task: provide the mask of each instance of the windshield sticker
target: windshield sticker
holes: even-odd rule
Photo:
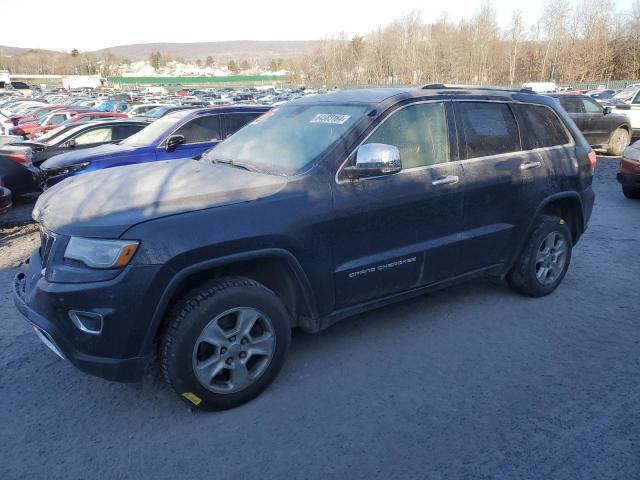
[[[311,119],[309,123],[315,123],[330,124],[341,125],[345,123],[351,116],[350,115],[336,114],[326,114],[318,114],[313,118]]]

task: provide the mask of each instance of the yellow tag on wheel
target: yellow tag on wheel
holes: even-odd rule
[[[186,392],[182,394],[183,397],[190,401],[195,405],[199,405],[202,401],[203,400],[196,395],[190,392]]]

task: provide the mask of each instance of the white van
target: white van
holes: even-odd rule
[[[537,93],[552,93],[560,91],[558,87],[554,82],[529,82],[522,84],[522,88],[528,89],[532,90]]]

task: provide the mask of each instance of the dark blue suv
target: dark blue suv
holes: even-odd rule
[[[142,130],[123,141],[115,144],[106,144],[93,148],[74,151],[55,156],[41,165],[42,177],[42,184],[45,189],[70,176],[117,166],[175,159],[197,157],[242,127],[267,111],[270,107],[258,106],[232,106],[178,111],[161,118]]]
[[[294,327],[313,333],[357,313],[484,275],[504,278],[515,291],[535,297],[550,294],[559,286],[570,264],[572,249],[587,227],[594,201],[592,185],[596,156],[572,120],[554,99],[530,92],[429,86],[421,88],[348,91],[302,98],[270,111],[196,160],[188,159],[111,169],[67,180],[41,195],[32,213],[41,230],[41,246],[14,281],[14,302],[49,348],[82,370],[117,381],[139,380],[148,361],[157,357],[165,379],[184,400],[205,409],[232,408],[258,395],[275,377],[285,359]]]

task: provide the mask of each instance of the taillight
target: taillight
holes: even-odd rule
[[[596,153],[592,150],[590,150],[587,156],[588,159],[591,167],[592,173],[593,171],[594,173],[597,162],[597,158]]]
[[[32,161],[32,157],[30,153],[23,153],[17,154],[11,154],[7,157],[11,160],[17,163],[24,165],[31,165]]]

